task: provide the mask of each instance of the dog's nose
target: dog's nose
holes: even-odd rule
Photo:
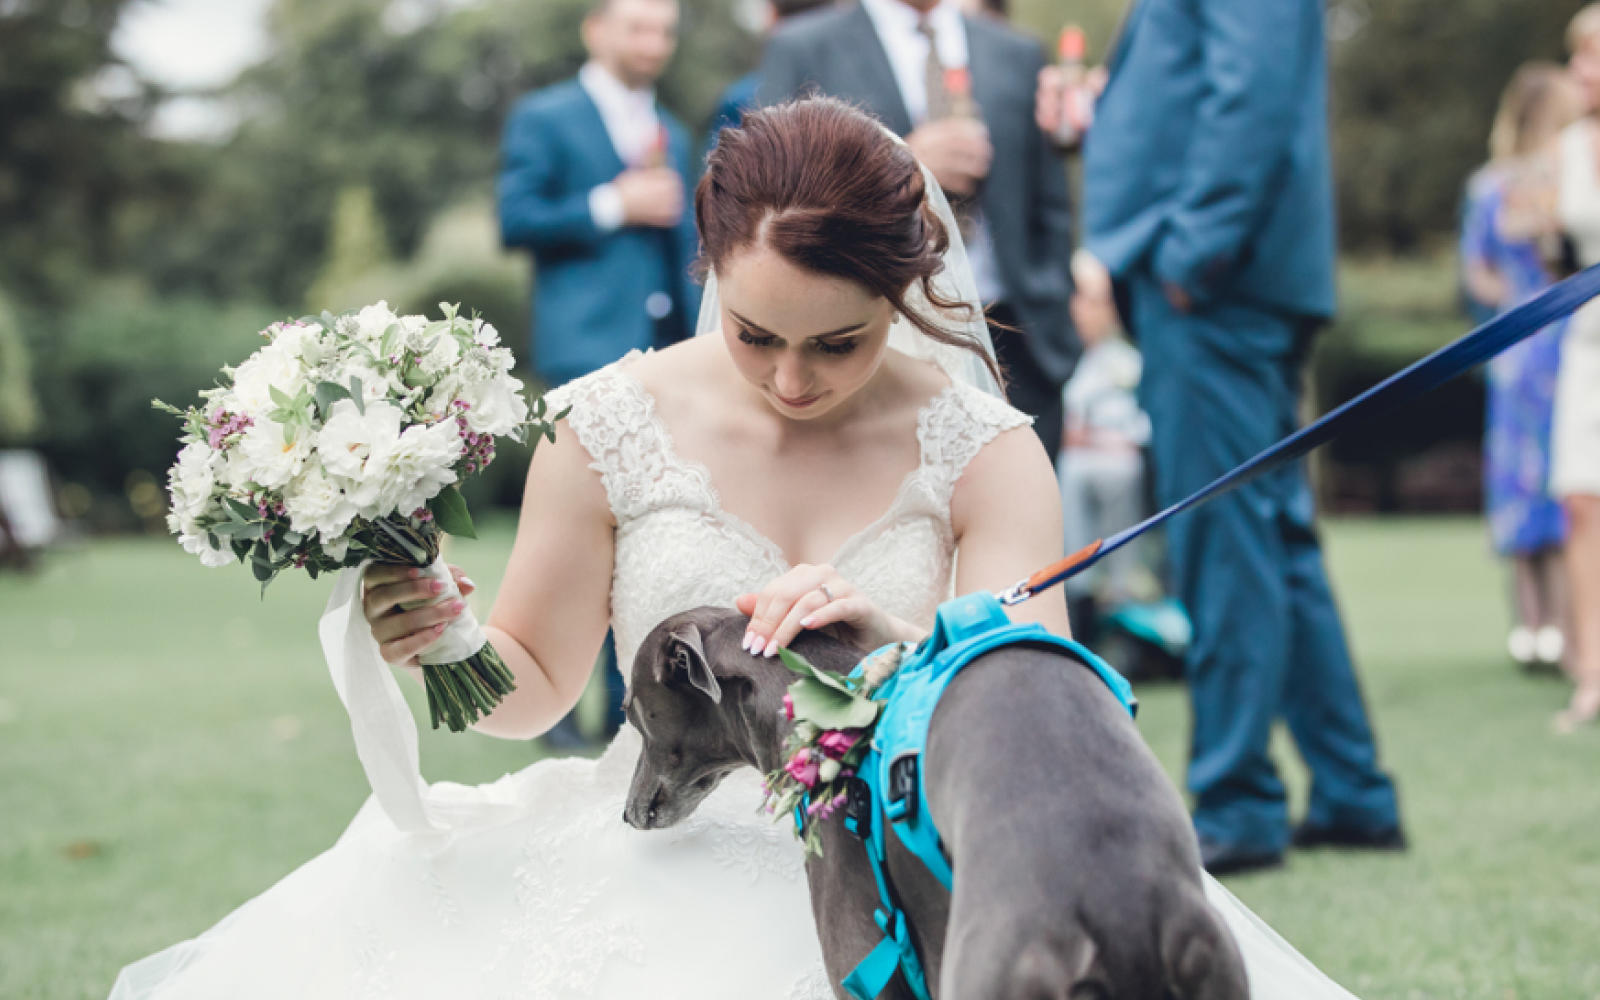
[[[649,806],[641,810],[631,803],[625,806],[623,816],[624,822],[628,825],[641,830],[649,830],[655,826],[658,815],[657,802],[653,800]]]

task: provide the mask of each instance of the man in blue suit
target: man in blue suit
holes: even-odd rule
[[[631,350],[665,346],[693,334],[699,307],[699,288],[689,273],[698,249],[692,214],[685,206],[691,179],[689,141],[685,130],[656,100],[653,87],[674,54],[679,13],[677,0],[596,0],[583,24],[583,39],[590,56],[577,78],[522,97],[506,124],[497,190],[503,243],[532,250],[536,285],[532,367],[547,386],[556,386],[613,362]],[[607,732],[614,732],[621,720],[622,683],[608,635],[604,671],[608,688]],[[571,714],[546,735],[556,749],[575,749],[585,743]]]
[[[1109,58],[1109,76],[1086,141],[1083,196],[1088,247],[1115,279],[1119,306],[1145,357],[1140,397],[1153,422],[1152,450],[1158,499],[1164,506],[1190,493],[1296,428],[1301,372],[1313,330],[1334,311],[1335,230],[1327,118],[1327,69],[1321,0],[1135,0]],[[1175,587],[1195,620],[1188,668],[1194,714],[1188,786],[1195,798],[1194,820],[1206,866],[1215,874],[1277,864],[1290,841],[1285,792],[1267,750],[1272,724],[1283,717],[1313,777],[1307,812],[1292,837],[1295,846],[1403,847],[1394,785],[1379,768],[1374,739],[1324,568],[1305,469],[1298,464],[1175,519],[1167,535]],[[1042,96],[1053,84],[1047,73],[1041,79],[1041,125],[1050,125]]]
[[[692,177],[688,137],[683,127],[656,101],[653,87],[674,53],[679,12],[676,0],[597,0],[583,23],[583,38],[590,57],[577,78],[524,96],[516,105],[505,128],[498,195],[503,243],[533,251],[536,286],[533,368],[548,386],[558,385],[610,363],[631,350],[667,345],[693,333],[700,293],[689,272],[698,246],[686,198]]]

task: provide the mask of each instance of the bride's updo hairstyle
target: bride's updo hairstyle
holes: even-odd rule
[[[939,294],[932,282],[950,245],[950,235],[927,200],[923,174],[912,152],[867,114],[835,98],[808,98],[746,113],[739,128],[723,129],[695,193],[695,216],[703,244],[701,266],[719,270],[737,252],[763,243],[795,266],[817,274],[849,280],[886,299],[927,337],[977,353],[998,382],[1002,381],[994,359],[973,338],[906,307],[906,296],[913,283],[920,283],[927,300],[937,308],[970,320],[971,306]]]

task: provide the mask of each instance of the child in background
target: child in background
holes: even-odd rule
[[[1150,422],[1135,398],[1143,364],[1139,353],[1122,335],[1113,299],[1110,276],[1093,256],[1080,249],[1071,260],[1076,291],[1071,304],[1073,320],[1085,350],[1064,390],[1064,437],[1056,465],[1063,506],[1067,552],[1137,523],[1145,514],[1144,458],[1142,450],[1150,438]],[[1094,568],[1067,582],[1068,596],[1075,606],[1074,623],[1095,610],[1156,598],[1159,589],[1136,544],[1119,549]]]

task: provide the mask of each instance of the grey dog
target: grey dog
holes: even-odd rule
[[[952,895],[891,835],[888,866],[935,997],[951,1000],[1110,1000],[1244,1000],[1249,994],[1242,958],[1220,918],[1204,898],[1196,843],[1182,801],[1114,696],[1090,669],[1057,652],[1011,645],[986,654],[955,678],[935,711],[921,770],[929,801],[956,877]],[[750,655],[739,647],[748,620],[734,611],[707,607],[675,615],[657,626],[638,649],[624,711],[645,740],[626,805],[624,820],[641,830],[673,826],[691,813],[725,775],[747,765],[767,774],[781,766],[787,729],[781,699],[794,675],[775,660]],[[806,869],[825,965],[837,985],[882,937],[872,918],[879,899],[864,846],[834,817],[821,826],[822,857],[808,859]],[[803,632],[792,647],[821,669],[847,673],[864,652],[825,635]],[[884,996],[912,997],[898,973]]]

